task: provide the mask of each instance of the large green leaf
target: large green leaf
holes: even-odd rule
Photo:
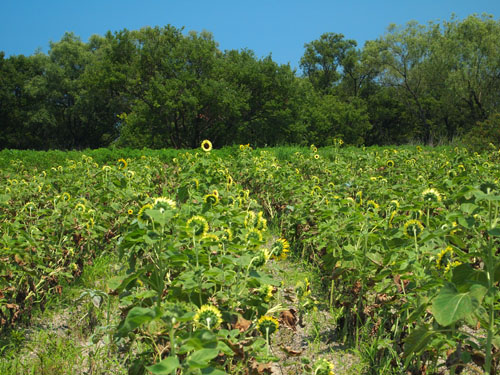
[[[116,336],[122,337],[126,336],[130,332],[137,328],[143,324],[152,320],[156,317],[156,313],[153,309],[147,308],[137,307],[133,307],[129,312],[125,320],[121,323]]]
[[[217,349],[201,349],[193,353],[188,357],[187,362],[190,367],[199,368],[203,368],[208,366],[209,361],[216,357],[220,351]]]
[[[177,357],[169,357],[154,365],[147,367],[146,369],[152,373],[156,375],[171,375],[173,371],[177,369],[180,365],[179,361]]]
[[[447,326],[461,319],[474,312],[479,306],[488,289],[483,286],[478,284],[473,284],[467,292],[459,292],[453,284],[447,283],[441,290],[434,300],[431,309],[431,313],[439,324],[443,326]]]

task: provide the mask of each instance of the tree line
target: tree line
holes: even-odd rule
[[[0,51],[0,148],[35,149],[76,149],[106,147],[112,145],[139,148],[197,148],[203,139],[210,139],[216,147],[241,143],[256,145],[307,144],[328,145],[335,136],[350,144],[397,144],[415,141],[433,144],[458,140],[500,143],[500,22],[489,15],[473,15],[466,18],[425,24],[411,22],[403,26],[390,25],[385,34],[361,47],[341,34],[330,32],[305,45],[298,73],[288,64],[278,64],[269,56],[260,59],[249,49],[221,51],[210,32],[189,32],[170,26],[108,32],[104,36],[94,35],[86,43],[72,33],[66,33],[60,41],[51,43],[47,54],[39,52],[29,56],[19,55],[7,57]]]

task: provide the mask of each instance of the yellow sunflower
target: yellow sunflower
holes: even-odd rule
[[[215,328],[221,324],[223,320],[222,321],[222,316],[220,310],[216,307],[212,305],[202,305],[198,310],[194,317],[194,321],[199,324],[211,329]]]
[[[277,331],[279,327],[279,323],[277,319],[271,316],[264,315],[258,320],[257,325],[257,330],[263,335],[270,335]]]
[[[205,140],[201,143],[201,147],[203,151],[208,152],[212,150],[212,144],[209,140]]]

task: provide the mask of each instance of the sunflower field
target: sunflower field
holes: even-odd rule
[[[316,299],[314,309],[326,309],[336,318],[332,327],[339,342],[354,348],[371,347],[364,353],[365,373],[445,374],[476,370],[496,374],[500,350],[500,303],[499,206],[500,152],[495,149],[473,154],[462,148],[441,147],[351,148],[338,139],[329,147],[254,149],[247,144],[215,151],[207,139],[197,151],[97,150],[81,153],[0,152],[0,308],[1,334],[7,338],[17,327],[28,326],[33,314],[55,299],[103,254],[116,254],[118,269],[93,296],[100,301],[116,300],[117,310],[108,310],[103,328],[109,347],[109,355],[118,358],[130,374],[274,374],[270,364],[281,362],[273,349],[273,335],[284,328],[283,284],[269,269],[278,267],[287,256],[306,261],[315,270],[321,285],[313,291]],[[303,360],[302,373],[337,374],[329,361],[321,357]],[[296,293],[311,294],[307,280]],[[307,314],[309,308],[305,305],[297,307],[299,314]]]

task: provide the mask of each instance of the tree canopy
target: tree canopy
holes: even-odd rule
[[[188,32],[170,25],[130,31],[126,29],[92,36],[86,43],[72,33],[66,33],[59,41],[51,43],[47,54],[39,52],[29,56],[7,56],[0,51],[0,148],[75,149],[117,146],[161,148],[165,147],[184,148],[198,147],[202,139],[211,139],[215,147],[240,143],[250,143],[258,146],[286,144],[330,144],[333,137],[342,137],[347,144],[390,144],[418,141],[429,143],[446,142],[459,138],[468,139],[479,130],[489,142],[500,142],[494,128],[500,126],[500,22],[489,15],[473,15],[466,18],[423,24],[411,22],[403,26],[390,25],[385,34],[361,47],[340,33],[327,32],[305,45],[299,73],[287,65],[277,64],[270,55],[260,59],[249,49],[221,51],[210,32]]]

